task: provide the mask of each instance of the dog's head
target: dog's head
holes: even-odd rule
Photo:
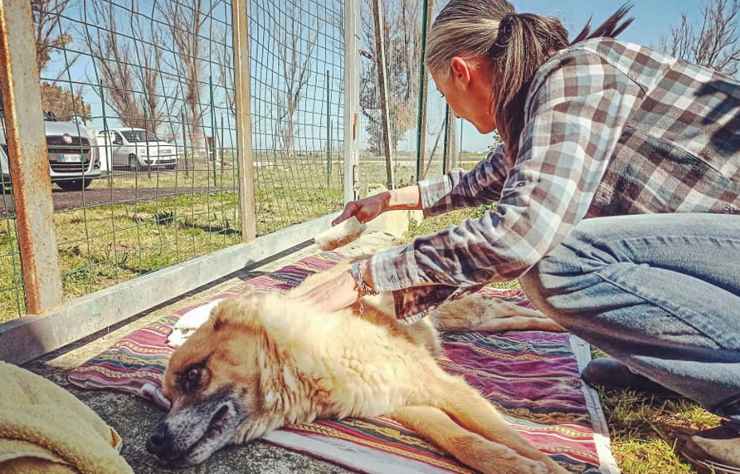
[[[163,393],[171,402],[170,411],[147,442],[147,449],[165,463],[174,466],[183,466],[201,463],[217,450],[229,444],[246,441],[262,434],[268,427],[260,426],[265,404],[264,397],[266,374],[274,365],[268,360],[275,352],[261,323],[259,312],[263,297],[253,294],[237,299],[226,300],[213,309],[208,322],[202,326],[180,347],[173,353],[164,377]]]

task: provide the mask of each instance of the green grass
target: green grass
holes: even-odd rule
[[[673,449],[679,433],[688,433],[718,425],[720,420],[693,402],[682,398],[665,398],[643,394],[632,391],[615,391],[599,389],[598,393],[607,419],[611,437],[612,450],[621,470],[626,474],[673,474],[696,473],[694,469],[677,456]],[[484,208],[457,211],[425,220],[420,223],[412,225],[404,239],[410,240],[418,236],[429,234],[461,222],[465,219],[478,217],[484,212]],[[517,281],[496,284],[497,287],[518,287]],[[597,350],[593,350],[596,357],[605,355]]]
[[[241,242],[238,206],[238,176],[227,154],[224,166],[217,165],[215,170],[206,162],[190,163],[191,170],[166,171],[142,170],[136,173],[117,169],[109,176],[93,181],[88,190],[130,190],[134,202],[119,204],[91,204],[88,200],[85,208],[55,212],[53,226],[55,230],[64,295],[67,300],[93,292],[136,277]],[[264,235],[285,227],[321,216],[341,208],[342,198],[342,167],[340,163],[333,162],[328,187],[325,155],[298,155],[292,162],[282,161],[271,155],[259,153],[254,158],[263,164],[256,168],[256,192],[257,235]],[[22,276],[18,254],[14,218],[0,218],[0,292],[4,297],[0,306],[0,323],[16,318],[25,313]],[[362,162],[359,171],[362,184],[361,194],[366,194],[372,183],[385,183],[385,162],[376,159]],[[174,196],[145,200],[138,194],[150,189],[163,190],[173,188],[194,191]],[[410,183],[415,169],[413,162],[402,162],[396,167],[397,183]]]
[[[115,171],[112,176],[94,181],[88,189],[129,189],[135,202],[119,204],[87,204],[87,208],[55,212],[53,219],[65,300],[87,294],[162,268],[241,242],[236,171],[228,164],[222,168],[217,166],[214,180],[213,169],[199,164],[196,170],[137,172]],[[257,233],[261,235],[326,214],[342,207],[341,167],[335,165],[328,188],[324,161],[309,157],[298,157],[292,166],[276,163],[256,169],[258,185],[255,190],[257,208]],[[5,217],[0,222],[0,262],[0,292],[4,297],[0,306],[0,322],[16,318],[24,312],[22,282],[14,219]],[[163,188],[194,189],[181,195],[145,200],[136,198],[138,191]],[[372,163],[368,168],[371,176],[376,166]]]

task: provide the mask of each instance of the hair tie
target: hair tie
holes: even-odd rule
[[[493,48],[498,49],[505,49],[511,39],[514,22],[516,16],[517,16],[516,12],[511,14],[507,14],[503,16],[499,23],[498,33],[496,39],[494,43]]]

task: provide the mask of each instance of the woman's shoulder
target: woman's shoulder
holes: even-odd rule
[[[635,43],[625,42],[611,38],[600,37],[579,42],[554,53],[547,62],[539,68],[538,75],[545,73],[550,70],[564,67],[591,66],[598,64],[612,67],[633,78],[641,73],[649,73],[669,67],[676,62],[676,59],[652,49]]]
[[[609,74],[615,78],[634,83],[644,90],[651,89],[657,80],[676,62],[675,58],[670,57],[649,48],[636,44],[603,37],[582,41],[556,52],[539,68],[532,81],[529,98],[546,89],[562,90],[565,85],[560,83],[596,82],[596,76]],[[545,84],[553,86],[545,88]]]

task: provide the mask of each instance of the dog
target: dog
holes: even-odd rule
[[[461,378],[447,373],[438,365],[435,356],[441,348],[437,330],[430,317],[411,325],[402,325],[389,315],[389,296],[367,297],[346,310],[329,313],[315,309],[279,294],[250,292],[236,299],[225,300],[213,309],[209,320],[189,337],[172,355],[163,379],[163,393],[171,402],[171,409],[147,442],[147,449],[165,464],[179,467],[198,464],[226,445],[246,443],[288,424],[308,423],[320,418],[331,418],[388,416],[451,454],[462,463],[483,473],[563,473],[567,471],[520,436],[491,404]],[[448,304],[440,313],[437,324],[443,327],[445,319],[463,329],[453,305],[482,314],[487,310],[471,298]],[[346,271],[346,265],[339,265],[332,270],[309,277],[306,282],[293,291],[295,297],[339,271]],[[475,330],[486,323],[484,318],[471,318]]]

